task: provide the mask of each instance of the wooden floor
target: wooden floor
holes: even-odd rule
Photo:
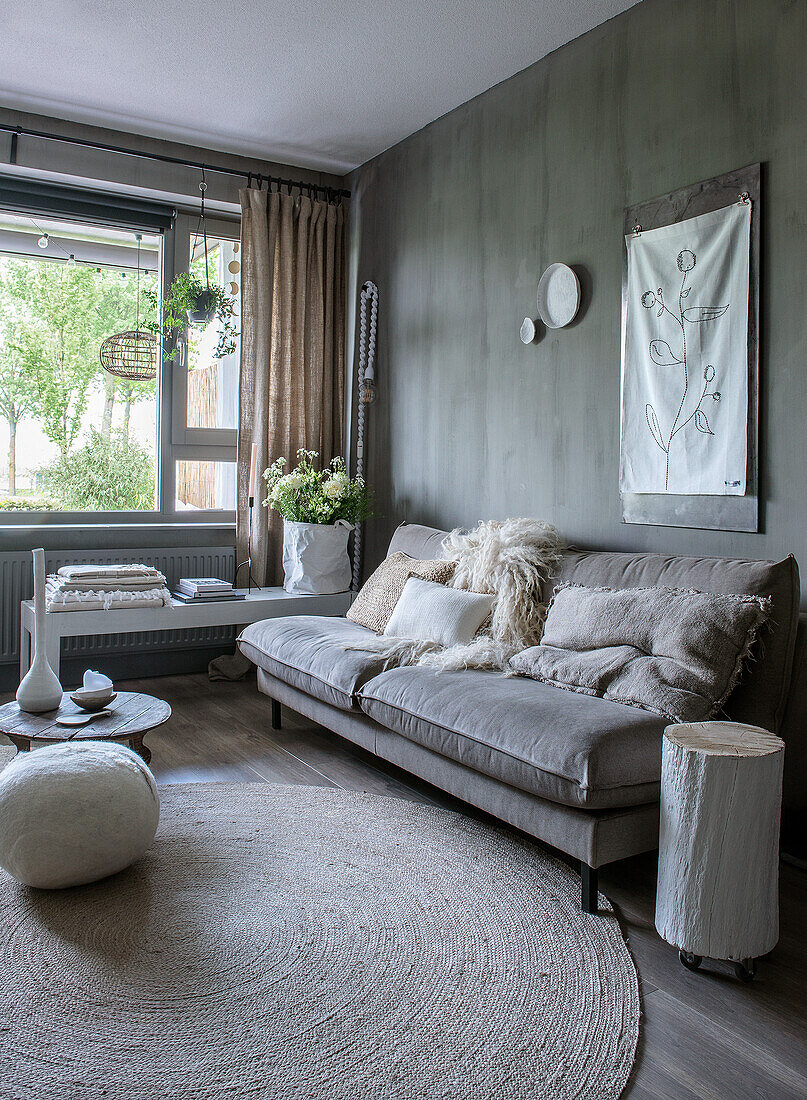
[[[640,976],[643,1014],[639,1052],[626,1096],[634,1100],[684,1100],[807,1099],[807,873],[783,863],[781,874],[781,939],[774,952],[759,964],[757,978],[749,985],[740,984],[725,966],[708,963],[708,970],[694,975],[679,965],[676,952],[658,938],[653,925],[655,856],[651,854],[611,865],[600,877],[600,886],[615,905]],[[145,737],[153,753],[152,768],[160,783],[231,781],[297,783],[373,792],[418,801],[436,802],[464,812],[472,812],[453,799],[285,709],[282,731],[270,730],[268,699],[258,693],[254,678],[238,684],[208,682],[204,675],[133,681],[120,687],[148,692],[169,700],[174,712],[169,723]]]

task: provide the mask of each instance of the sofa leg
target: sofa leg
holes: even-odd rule
[[[580,867],[581,871],[582,896],[581,903],[582,910],[587,913],[594,914],[598,913],[598,870],[581,861]]]
[[[282,726],[281,706],[280,702],[274,699],[271,699],[271,726],[273,730],[280,730]]]

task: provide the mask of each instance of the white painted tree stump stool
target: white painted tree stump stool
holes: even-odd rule
[[[726,722],[670,725],[663,737],[659,863],[655,924],[660,937],[678,949],[681,962],[690,969],[698,969],[704,957],[731,961],[739,978],[748,981],[753,977],[756,959],[770,951],[778,941],[778,859],[784,741],[759,727]]]

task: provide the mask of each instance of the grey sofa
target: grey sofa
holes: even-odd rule
[[[258,668],[258,687],[273,700],[273,725],[278,726],[281,703],[438,787],[580,860],[583,908],[596,911],[598,867],[657,847],[661,741],[665,720],[646,711],[529,680],[480,671],[438,672],[413,666],[383,670],[380,655],[350,647],[372,633],[344,618],[298,616],[253,623],[240,634],[239,648]],[[778,563],[742,560],[568,550],[548,587],[547,597],[558,580],[623,588],[661,584],[708,591],[765,594],[772,598],[771,624],[725,710],[730,717],[780,732],[787,703],[798,623],[799,576],[792,556]],[[440,558],[445,531],[405,524],[396,530],[389,548],[417,558]]]

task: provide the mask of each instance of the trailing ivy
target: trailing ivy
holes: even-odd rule
[[[163,300],[161,320],[148,322],[145,327],[162,338],[166,346],[166,356],[173,361],[177,352],[175,339],[189,324],[189,314],[198,309],[206,300],[210,302],[211,316],[202,328],[215,316],[219,324],[218,342],[212,356],[218,360],[236,351],[238,335],[233,298],[219,284],[212,282],[208,283],[193,273],[181,273],[175,277],[167,294]],[[148,288],[143,292],[150,305],[156,309],[159,304],[158,296],[155,290]]]

